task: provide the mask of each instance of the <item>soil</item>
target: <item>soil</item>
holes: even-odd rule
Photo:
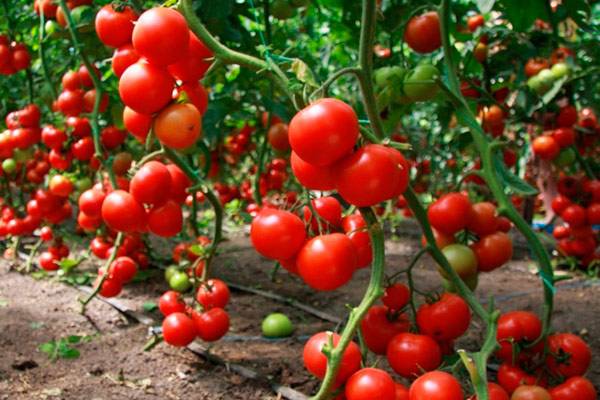
[[[248,379],[191,352],[161,344],[146,352],[143,348],[148,339],[148,326],[129,320],[105,302],[95,300],[90,303],[86,316],[80,315],[77,297],[83,295],[78,289],[52,279],[37,280],[10,270],[8,261],[1,261],[0,269],[0,399],[229,399],[279,399],[265,379]],[[209,351],[222,359],[254,370],[272,381],[308,394],[315,390],[317,382],[304,371],[301,359],[302,343],[316,331],[336,328],[335,324],[321,320],[292,306],[250,293],[234,290],[228,310],[231,317],[231,330],[224,339],[210,346]],[[349,284],[337,291],[317,294],[285,271],[278,272],[275,281],[269,279],[273,264],[257,255],[242,234],[227,241],[215,263],[216,275],[226,281],[275,293],[301,302],[338,317],[345,315],[347,305],[359,302],[369,277],[369,270],[359,270]],[[554,324],[556,330],[582,334],[594,352],[593,363],[587,376],[600,388],[600,283],[576,276],[571,280],[560,283],[557,291]],[[524,309],[540,312],[542,300],[540,279],[530,271],[530,260],[518,260],[492,273],[481,276],[477,294],[482,300],[496,295],[496,304],[502,310]],[[146,281],[128,285],[117,301],[160,321],[159,312],[144,312],[143,303],[157,299],[167,286],[161,276]],[[297,328],[292,339],[270,340],[260,337],[260,322],[270,312],[284,312],[293,320]],[[72,335],[90,336],[75,346],[80,352],[79,358],[51,360],[38,349],[41,344]],[[388,275],[405,267],[419,244],[415,239],[386,242]],[[440,290],[440,280],[431,260],[424,258],[415,269],[415,279],[421,290]],[[474,322],[468,334],[457,343],[457,347],[475,350],[483,333],[480,323]]]

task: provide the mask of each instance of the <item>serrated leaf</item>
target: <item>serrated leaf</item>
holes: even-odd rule
[[[291,66],[291,70],[295,75],[299,81],[316,88],[318,85],[312,72],[306,63],[299,59],[294,59]]]
[[[494,5],[495,1],[495,0],[476,0],[477,5],[481,13],[484,14],[489,13],[492,9]]]
[[[145,312],[151,312],[157,309],[158,307],[158,305],[154,302],[148,301],[143,303],[142,308]]]

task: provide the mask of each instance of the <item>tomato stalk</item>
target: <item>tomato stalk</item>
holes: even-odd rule
[[[44,38],[45,26],[45,16],[43,12],[39,12],[39,20],[40,20],[38,41],[39,51],[39,56],[42,68],[43,75],[52,95],[55,99],[59,96],[52,82],[48,68],[46,59],[45,54]]]
[[[34,258],[37,253],[43,242],[42,239],[38,239],[35,244],[31,247],[26,263],[22,271],[27,274],[31,271],[31,268],[33,264]]]

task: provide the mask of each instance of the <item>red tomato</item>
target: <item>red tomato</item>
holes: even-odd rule
[[[396,283],[386,288],[384,294],[382,298],[382,302],[389,308],[393,310],[400,310],[404,308],[409,302],[410,298],[410,289],[405,284],[401,283]]]
[[[581,227],[586,224],[586,211],[581,205],[573,204],[564,209],[560,214],[561,218],[567,223],[568,223],[571,228],[576,228]]]
[[[479,271],[488,272],[500,267],[510,260],[513,254],[513,247],[511,238],[504,232],[499,231],[482,237],[479,241],[475,242],[471,247],[477,257]]]
[[[132,37],[132,43],[138,53],[152,63],[158,66],[165,66],[175,63],[184,58],[187,54],[190,38],[189,30],[185,19],[180,13],[173,9],[162,7],[155,7],[144,12],[139,18],[133,30]]]
[[[67,177],[60,175],[54,175],[49,182],[49,191],[54,195],[60,197],[68,197],[73,190],[73,184]]]
[[[513,393],[510,400],[552,400],[550,394],[543,388],[539,386],[535,385],[522,385],[517,388]]]
[[[128,283],[130,281],[134,278],[137,272],[137,265],[135,261],[129,257],[124,256],[116,258],[109,267],[109,276],[122,284]]]
[[[331,98],[324,98],[311,104],[296,114],[290,122],[288,131],[290,144],[294,152],[305,162],[321,167],[330,165],[352,151],[359,134],[359,123],[355,112],[349,105],[339,100]]]
[[[305,206],[303,210],[304,218],[305,221],[312,224],[313,231],[317,232],[319,231],[318,226],[320,224],[322,228],[340,228],[342,217],[342,208],[339,202],[336,198],[330,196],[326,196],[311,201],[313,209],[317,212],[318,217],[313,216],[309,207]]]
[[[371,264],[373,257],[373,252],[370,237],[368,231],[356,231],[347,233],[346,233],[352,242],[356,250],[357,254],[357,268],[363,268],[367,267]]]
[[[202,85],[197,82],[187,82],[178,87],[179,91],[185,93],[189,102],[197,108],[201,115],[204,115],[208,107],[209,95],[206,89]]]
[[[334,234],[320,235],[315,237],[307,242],[302,248],[297,257],[297,263],[298,271],[305,283],[317,290],[333,290],[343,285],[349,281],[357,267],[358,258],[356,250],[352,242],[346,235],[339,233],[333,233]]]
[[[592,383],[587,379],[583,377],[571,377],[561,384],[549,390],[552,400],[597,400],[597,393]]]
[[[569,127],[563,128],[558,128],[554,130],[552,136],[560,147],[566,147],[575,144],[575,131]]]
[[[79,212],[77,218],[77,223],[84,231],[89,232],[93,232],[99,228],[102,224],[102,220],[101,217],[93,217],[89,216],[85,213]]]
[[[439,18],[437,12],[431,11],[411,18],[405,28],[404,39],[408,46],[417,53],[430,53],[441,47],[441,35]]]
[[[74,90],[66,90],[62,92],[59,96],[57,100],[57,104],[59,111],[65,115],[70,116],[77,116],[83,112],[84,102],[83,98],[84,94],[83,90],[79,89]]]
[[[196,106],[189,104],[174,104],[164,109],[155,120],[154,125],[154,131],[160,142],[169,147],[180,150],[188,148],[194,144],[200,138],[202,131],[201,115]]]
[[[95,152],[95,149],[92,137],[86,137],[81,139],[80,139],[73,143],[71,147],[71,152],[75,158],[81,161],[89,161],[93,156]]]
[[[385,306],[372,306],[368,311],[361,323],[361,330],[366,346],[373,352],[377,354],[385,354],[389,343],[397,334],[410,331],[410,322],[405,314],[396,315]]]
[[[462,400],[464,397],[459,381],[450,374],[440,371],[432,371],[424,374],[413,382],[410,388],[409,395],[410,400]]]
[[[108,298],[117,296],[122,290],[122,284],[114,279],[106,278],[102,284],[101,289],[99,293],[102,297]]]
[[[196,337],[197,333],[194,321],[188,315],[178,312],[169,314],[163,321],[162,326],[163,335],[165,342],[171,345],[179,347],[184,347],[190,344]]]
[[[577,110],[573,105],[569,105],[560,109],[560,110],[556,118],[556,122],[559,127],[565,127],[567,128],[572,127],[576,122],[577,124],[578,116]]]
[[[472,16],[467,19],[467,26],[470,32],[475,32],[479,27],[484,25],[485,21],[483,15],[478,14]]]
[[[115,190],[106,196],[103,202],[101,212],[102,217],[105,223],[112,229],[123,232],[134,232],[144,229],[146,222],[146,216],[145,211],[141,204],[137,202],[131,194],[122,190]]]
[[[488,388],[489,400],[510,400],[509,397],[508,393],[499,385],[495,383],[489,382],[487,386]],[[469,400],[477,400],[477,396],[473,395]]]
[[[467,227],[467,229],[481,237],[492,233],[496,231],[497,227],[496,206],[489,202],[481,202],[472,205],[472,216]]]
[[[101,216],[102,206],[104,200],[106,195],[103,191],[93,188],[87,190],[81,194],[78,200],[79,210],[90,216],[95,217]]]
[[[396,400],[396,389],[394,381],[388,373],[380,369],[372,368],[364,368],[354,373],[347,381],[345,387],[345,395],[347,400],[371,400],[375,399],[382,400]]]
[[[547,59],[536,57],[538,58],[530,58],[525,65],[525,69],[524,69],[526,77],[531,77],[537,75],[541,71],[550,67],[549,63]]]
[[[191,181],[187,176],[177,165],[173,164],[168,164],[166,167],[171,177],[170,196],[171,199],[181,204],[184,202],[187,196],[187,190],[191,185]]]
[[[218,279],[211,279],[199,287],[196,296],[197,301],[206,309],[217,308],[225,308],[229,301],[230,297],[230,292],[228,286],[222,281]]]
[[[153,116],[139,113],[128,107],[125,107],[123,111],[123,121],[125,128],[135,136],[140,142],[144,144],[147,136],[152,126],[152,117]]]
[[[168,200],[166,203],[160,206],[155,206],[149,211],[147,219],[148,223],[148,230],[155,235],[162,237],[172,237],[181,232],[183,225],[183,216],[181,206],[176,202],[172,200]]]
[[[552,160],[558,155],[560,151],[560,147],[555,139],[551,136],[540,136],[535,138],[532,143],[533,153],[539,157],[544,160]]]
[[[547,338],[548,342],[549,354],[546,363],[549,369],[553,374],[567,378],[585,374],[589,367],[591,362],[591,352],[589,347],[586,342],[576,335],[565,333],[559,333],[551,335]]]
[[[406,387],[399,383],[395,383],[396,392],[395,393],[395,400],[409,400],[409,391]]]
[[[170,196],[171,178],[170,172],[164,164],[158,161],[149,161],[142,166],[136,173],[131,180],[130,185],[130,192],[137,202],[157,206],[164,204]]]
[[[335,177],[333,167],[318,167],[306,162],[299,157],[296,153],[292,151],[290,160],[292,171],[297,180],[305,187],[312,190],[331,190],[335,189]]]
[[[167,316],[174,313],[181,313],[185,312],[186,306],[184,301],[181,297],[181,293],[171,290],[169,290],[163,294],[160,298],[158,303],[159,309],[164,316]]]
[[[67,118],[66,124],[71,130],[71,135],[78,138],[82,138],[91,136],[91,126],[87,118],[81,118],[72,116]]]
[[[101,8],[96,15],[95,22],[95,29],[99,39],[106,45],[112,47],[119,47],[130,43],[134,26],[133,22],[137,20],[137,14],[129,7],[124,7],[118,11],[114,9],[112,5],[110,4]]]
[[[287,260],[293,258],[300,250],[304,243],[306,238],[306,234],[304,224],[300,218],[291,212],[267,208],[263,208],[251,224],[250,237],[254,248],[264,257],[281,260]]]
[[[434,303],[421,305],[417,311],[416,318],[420,333],[433,337],[437,341],[451,341],[463,335],[468,328],[471,320],[470,309],[466,302],[459,295],[448,293],[444,293],[440,299]]]
[[[224,336],[229,329],[230,323],[229,316],[227,312],[221,308],[213,308],[202,313],[198,313],[196,312],[192,313],[192,318],[194,322],[197,334],[199,338],[207,342],[212,342],[218,340]]]
[[[107,150],[111,150],[121,145],[125,140],[128,134],[123,130],[118,129],[114,126],[108,126],[101,131],[101,143]]]
[[[450,193],[443,196],[430,205],[428,211],[428,218],[430,223],[434,228],[443,233],[449,235],[453,235],[457,232],[467,227],[472,217],[472,206],[467,196],[461,193]]]
[[[321,332],[314,335],[306,342],[303,352],[303,358],[304,364],[308,371],[316,377],[321,380],[325,377],[327,366],[327,357],[322,352],[323,347],[329,344],[330,339],[335,349],[340,340],[340,335],[330,332]],[[361,354],[359,346],[355,342],[350,342],[347,348],[344,350],[335,382],[337,387],[343,383],[355,372],[360,368],[361,358]]]
[[[513,352],[513,345],[526,344],[535,341],[541,335],[542,329],[542,323],[538,316],[530,312],[524,311],[512,311],[501,315],[498,321],[497,340],[502,348],[495,354],[501,359],[506,362],[512,362]],[[528,357],[531,354],[526,352],[519,355],[518,359],[520,360]],[[530,350],[536,352],[536,348]]]
[[[143,61],[139,61],[126,69],[123,73],[119,81],[119,94],[124,104],[135,111],[142,114],[152,114],[160,110],[164,107],[171,101],[173,88],[175,83],[173,79],[166,70]]]
[[[283,152],[290,149],[290,144],[288,134],[288,125],[284,123],[278,123],[271,126],[268,131],[267,138],[271,147],[275,150]]]
[[[125,44],[114,51],[111,64],[113,71],[118,78],[120,78],[127,68],[132,65],[139,61],[140,57],[131,44]]]
[[[600,203],[593,203],[588,206],[586,211],[586,215],[588,224],[592,225],[596,225],[600,224]]]
[[[40,237],[43,241],[47,242],[53,239],[54,235],[51,227],[46,226],[40,229]]]
[[[387,358],[389,363],[393,370],[401,376],[407,378],[413,378],[421,374],[422,371],[430,371],[435,369],[441,364],[442,356],[440,346],[432,338],[428,336],[409,333],[400,333],[393,338],[389,343],[387,349]]]
[[[47,251],[46,252],[42,252],[39,257],[38,262],[41,268],[47,271],[54,271],[59,269],[59,265],[57,264],[58,258],[56,257],[51,253]]]
[[[559,195],[553,199],[551,205],[552,209],[555,213],[560,214],[569,206],[572,204],[569,198],[565,196],[561,195]]]
[[[201,40],[197,38],[195,34],[190,31],[189,34],[189,43],[187,53],[175,63],[168,66],[168,71],[177,79],[183,82],[194,82],[194,83],[203,78],[211,63],[209,60],[213,55],[212,51],[206,47],[206,46]]]

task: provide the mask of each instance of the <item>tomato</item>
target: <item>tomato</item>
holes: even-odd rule
[[[575,177],[569,176],[561,176],[558,181],[557,185],[557,189],[560,194],[569,197],[573,197],[578,193],[579,189],[579,181]]]
[[[172,148],[181,150],[190,147],[200,138],[202,131],[201,115],[197,108],[193,105],[189,104],[174,104],[164,109],[154,121],[154,131],[158,139],[165,145]]]
[[[349,203],[358,206],[371,206],[400,195],[406,188],[408,184],[408,168],[403,156],[397,151],[381,145],[371,144],[362,147],[353,154],[345,158],[335,166],[337,170],[337,188],[340,195]]]
[[[46,227],[42,227],[40,231],[40,239],[43,241],[47,242],[53,239],[54,235],[53,234],[52,228],[45,226]]]
[[[551,63],[554,64],[567,61],[568,58],[575,58],[575,56],[574,52],[570,49],[566,47],[561,46],[552,52],[551,57]]]
[[[163,337],[166,343],[175,346],[184,347],[190,344],[195,338],[197,334],[196,325],[191,317],[181,312],[175,312],[167,316],[163,321],[162,325]]]
[[[102,284],[101,289],[99,293],[102,297],[109,298],[117,296],[122,290],[122,284],[114,279],[106,278]],[[98,282],[99,284],[99,279]]]
[[[558,333],[548,336],[548,342],[549,354],[546,363],[550,371],[557,376],[562,376],[567,378],[585,374],[590,365],[591,359],[591,352],[589,347],[586,342],[582,340],[579,336],[567,333]]]
[[[513,393],[510,400],[553,400],[547,390],[539,386],[533,385],[522,385],[517,388]]]
[[[169,285],[172,290],[182,293],[186,292],[193,286],[187,274],[181,271],[176,271],[178,272],[173,273],[169,280]]]
[[[187,176],[177,165],[173,164],[168,164],[166,167],[170,175],[171,179],[170,194],[170,198],[180,204],[184,202],[187,196],[187,190],[191,185],[191,180]]]
[[[113,173],[118,176],[122,176],[126,174],[130,168],[132,163],[132,157],[131,153],[127,152],[121,152],[114,155],[112,166]]]
[[[409,400],[409,391],[406,387],[401,384],[396,382],[395,385],[395,400]]]
[[[72,116],[67,118],[66,125],[71,131],[71,135],[77,138],[82,138],[91,136],[91,126],[87,118],[81,118]]]
[[[62,175],[54,175],[49,182],[49,191],[54,195],[60,197],[68,197],[73,190],[73,184],[69,179]]]
[[[575,144],[575,131],[571,128],[567,127],[565,128],[558,128],[554,130],[552,136],[560,147],[566,147]]]
[[[394,381],[388,373],[380,369],[372,368],[363,368],[352,375],[345,384],[345,395],[347,400],[370,400],[374,399],[383,400],[396,400],[396,389]]]
[[[228,286],[222,281],[218,279],[211,279],[199,287],[196,296],[197,301],[206,309],[216,308],[225,308],[229,301],[230,297],[230,292]]]
[[[96,33],[101,41],[106,45],[112,47],[118,47],[130,43],[134,26],[133,21],[137,21],[137,14],[129,7],[124,7],[117,11],[110,4],[101,8],[96,15],[95,24]]]
[[[202,78],[212,63],[209,60],[213,55],[212,51],[206,47],[206,46],[195,34],[190,31],[189,36],[189,43],[187,53],[175,63],[168,66],[168,71],[177,79],[183,82],[191,82],[195,83]]]
[[[104,221],[111,229],[124,232],[132,232],[141,230],[145,225],[146,216],[145,211],[140,203],[138,203],[132,195],[122,190],[115,190],[106,196],[102,205],[101,214]]]
[[[57,105],[60,112],[67,116],[74,116],[78,115],[83,112],[83,99],[84,93],[80,88],[75,90],[66,90],[62,92],[59,96],[57,100]]]
[[[472,205],[472,215],[467,227],[467,229],[481,237],[495,232],[497,229],[496,206],[489,202],[482,202]]]
[[[393,310],[400,310],[404,308],[408,303],[410,299],[410,289],[405,284],[401,283],[396,283],[392,285],[385,288],[384,294],[382,298],[382,302],[389,308]]]
[[[282,338],[287,337],[291,335],[294,329],[293,325],[289,318],[285,314],[279,313],[272,313],[265,317],[261,325],[263,336],[271,338]]]
[[[512,311],[501,315],[498,320],[497,339],[501,347],[495,355],[506,362],[512,362],[513,356],[513,347],[530,343],[538,339],[542,332],[542,323],[538,316],[530,312],[524,311]],[[518,356],[518,360],[522,360],[526,359],[537,352],[540,346],[533,347],[535,348],[525,350]],[[542,348],[544,344],[540,341]]]
[[[558,155],[560,151],[560,147],[556,140],[551,136],[540,136],[535,138],[532,143],[533,153],[539,157],[544,160],[552,160]]]
[[[95,150],[93,140],[89,136],[84,138],[80,139],[73,143],[71,147],[71,152],[76,159],[82,161],[89,161],[93,157]]]
[[[452,235],[461,230],[467,227],[472,217],[472,206],[467,196],[461,193],[448,193],[437,200],[429,206],[428,213],[428,218],[431,225],[439,231],[445,234]]]
[[[313,231],[317,232],[319,231],[318,227],[319,223],[323,228],[333,227],[331,228],[338,228],[341,226],[342,214],[342,208],[339,202],[336,198],[329,196],[321,197],[311,201],[312,207],[317,212],[317,217],[313,216],[312,212],[308,206],[304,207],[303,212],[305,221],[312,224]]]
[[[175,63],[187,55],[190,39],[189,30],[185,19],[180,13],[173,9],[162,7],[155,7],[142,13],[136,23],[132,35],[132,42],[134,47],[139,54],[153,64],[160,66],[165,66]]]
[[[359,125],[357,116],[351,106],[339,100],[331,98],[323,98],[309,105],[294,116],[289,125],[288,132],[290,144],[296,155],[306,162],[319,167],[330,165],[344,156],[351,152],[359,135]]]
[[[149,161],[142,166],[136,173],[131,180],[130,185],[130,192],[137,202],[157,206],[164,204],[170,196],[171,177],[170,172],[164,164],[158,161]]]
[[[489,396],[488,397],[489,400],[510,400],[509,396],[505,390],[499,385],[495,383],[490,382],[487,384],[488,392]],[[477,400],[477,396],[473,395],[475,396],[470,397],[468,400]]]
[[[561,218],[567,223],[568,223],[571,228],[575,228],[580,227],[586,224],[586,210],[581,206],[576,204],[572,204],[565,208],[560,214]]]
[[[468,328],[471,320],[470,310],[468,305],[460,296],[449,293],[444,293],[440,299],[434,303],[421,305],[417,311],[416,318],[420,333],[433,337],[438,342],[453,340],[463,335]]]
[[[453,234],[451,235],[444,234],[440,232],[434,228],[432,228],[432,232],[435,240],[435,244],[436,244],[438,248],[442,249],[445,247],[455,243],[455,239]],[[424,234],[421,237],[421,243],[423,247],[427,246],[427,240]]]
[[[143,61],[140,61],[129,66],[122,74],[119,81],[119,94],[124,104],[128,107],[141,114],[152,114],[160,110],[164,107],[171,101],[173,88],[175,84],[173,79],[166,70]]]
[[[207,91],[202,85],[197,82],[186,82],[178,88],[180,93],[185,93],[189,102],[197,108],[201,115],[204,115],[207,109],[208,105],[209,96]]]
[[[366,345],[373,353],[385,355],[389,343],[397,334],[410,331],[410,323],[406,314],[396,315],[385,306],[372,306],[368,311],[361,323],[361,331]]]
[[[140,57],[131,44],[126,44],[116,49],[113,54],[111,64],[114,73],[119,79],[127,68],[132,65],[139,61]]]
[[[185,312],[186,307],[185,303],[181,297],[180,293],[170,290],[163,294],[160,298],[158,303],[159,309],[164,316],[167,316],[174,313],[181,313]]]
[[[527,61],[525,68],[525,76],[530,77],[537,75],[541,71],[545,69],[549,68],[549,64],[547,60],[542,58],[532,58]]]
[[[287,260],[292,258],[299,252],[305,241],[306,235],[304,224],[300,218],[291,212],[273,209],[263,208],[251,224],[250,237],[253,245],[257,252],[265,257],[280,260]]]
[[[59,269],[59,265],[57,263],[59,260],[56,256],[51,253],[47,251],[46,252],[42,252],[39,257],[38,262],[41,268],[47,271],[54,271]]]
[[[597,393],[592,383],[587,379],[583,377],[571,377],[561,384],[556,386],[549,391],[552,400],[597,400]]]
[[[322,350],[324,346],[329,344],[330,339],[335,349],[341,338],[338,334],[330,332],[319,332],[311,337],[305,344],[303,352],[303,358],[304,364],[308,371],[316,377],[321,380],[325,377],[327,366],[327,357],[323,354]],[[355,372],[360,368],[361,358],[360,348],[356,343],[351,341],[343,353],[337,375],[335,381],[337,387],[344,382]]]
[[[115,259],[111,264],[108,271],[111,278],[123,284],[128,282],[133,279],[137,272],[137,265],[134,260],[129,257],[123,256]]]
[[[551,205],[552,209],[555,213],[560,214],[568,207],[572,204],[570,200],[567,196],[559,195],[553,199]]]
[[[181,206],[177,202],[170,200],[160,206],[156,206],[151,209],[148,214],[148,228],[151,233],[161,237],[172,237],[181,232],[183,225],[183,216]]]
[[[85,213],[79,212],[77,218],[77,223],[84,231],[89,232],[93,232],[99,228],[102,224],[102,220],[101,217],[93,217],[89,216]]]
[[[212,342],[218,340],[224,336],[227,332],[229,330],[230,322],[229,316],[227,312],[221,308],[214,308],[201,313],[193,312],[192,315],[198,337],[207,342]]]
[[[600,203],[593,203],[588,206],[586,210],[586,216],[588,224],[592,225],[596,225],[600,224]]]
[[[317,290],[333,290],[343,285],[349,281],[357,267],[358,258],[356,250],[352,242],[346,235],[339,233],[331,233],[333,234],[320,235],[315,237],[307,242],[300,251],[297,257],[297,263],[298,271],[305,283]]]
[[[85,191],[81,194],[78,200],[79,210],[92,217],[97,217],[101,216],[102,205],[106,195],[103,191],[96,189],[92,188]]]
[[[135,136],[141,143],[145,143],[148,134],[152,126],[152,117],[153,116],[139,113],[128,107],[125,107],[123,111],[123,121],[125,128]]]
[[[473,57],[480,63],[484,63],[488,56],[488,46],[480,41],[475,47],[473,51]]]
[[[441,47],[441,35],[439,18],[437,12],[431,11],[417,16],[413,16],[408,22],[405,28],[404,39],[409,47],[416,52],[424,54],[433,52]]]
[[[477,258],[474,252],[467,246],[459,244],[452,244],[443,248],[442,252],[448,261],[453,270],[464,280],[465,280],[477,274]],[[440,267],[439,269],[440,273],[445,277],[447,276]]]
[[[278,123],[271,126],[268,131],[267,138],[271,146],[274,150],[283,152],[289,150],[290,146],[288,134],[288,125],[283,123]]]
[[[511,238],[505,232],[497,232],[481,237],[481,239],[473,244],[472,248],[477,258],[478,271],[489,272],[503,265],[511,259],[513,254],[513,247]]]
[[[501,364],[498,373],[498,382],[510,395],[520,386],[524,384],[527,385],[535,385],[537,381],[536,377],[529,375],[517,366],[513,366],[506,362]]]
[[[474,32],[480,27],[484,25],[485,21],[483,15],[478,14],[472,16],[467,19],[467,26],[470,32]]]
[[[312,190],[331,190],[335,189],[335,175],[332,167],[318,167],[306,162],[299,157],[296,153],[292,151],[290,160],[292,171],[297,180],[305,187]]]
[[[422,371],[430,371],[435,369],[441,364],[442,356],[440,346],[430,336],[408,333],[400,333],[393,338],[389,343],[387,349],[387,358],[389,363],[393,370],[401,376],[407,378],[413,378],[421,374]]]
[[[556,122],[559,127],[568,128],[572,127],[576,122],[577,124],[578,116],[577,110],[573,105],[568,105],[561,108],[556,118]]]
[[[118,129],[114,126],[109,126],[101,130],[101,143],[107,150],[111,150],[121,145],[125,140],[128,134],[123,130]]]
[[[419,64],[404,77],[403,88],[404,93],[411,101],[426,101],[434,98],[439,91],[439,86],[435,81],[440,75],[439,70],[434,66],[430,64]]]
[[[424,374],[412,383],[409,392],[409,400],[462,400],[464,397],[459,381],[450,374],[440,371],[432,371]]]

